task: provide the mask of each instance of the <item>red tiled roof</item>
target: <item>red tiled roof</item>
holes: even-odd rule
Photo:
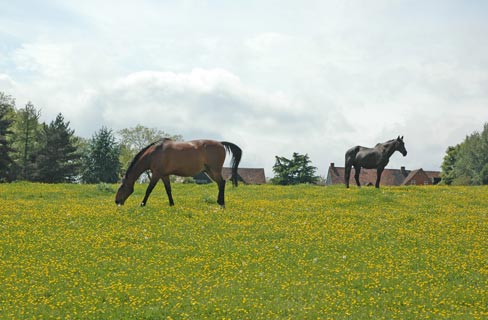
[[[238,168],[238,174],[244,183],[251,184],[265,184],[266,182],[264,168]],[[231,168],[225,167],[222,170],[222,175],[225,180],[229,180],[232,174]]]
[[[441,176],[439,171],[424,171],[427,176],[432,179],[433,178],[440,178]]]

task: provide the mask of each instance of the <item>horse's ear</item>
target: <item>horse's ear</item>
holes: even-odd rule
[[[404,137],[403,135],[400,139],[403,141]]]
[[[400,140],[400,136],[399,137],[398,135],[397,140]]]

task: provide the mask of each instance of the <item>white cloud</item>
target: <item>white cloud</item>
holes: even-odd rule
[[[116,129],[134,126],[140,124],[151,127],[156,127],[172,134],[181,134],[187,139],[209,138],[232,141],[242,146],[246,154],[242,164],[252,166],[266,166],[267,172],[271,175],[270,169],[274,161],[274,155],[291,155],[291,150],[306,153],[305,144],[300,144],[303,139],[312,139],[317,135],[323,114],[312,114],[298,101],[280,92],[268,93],[243,83],[236,75],[221,69],[195,69],[188,73],[154,72],[147,71],[130,74],[118,80],[92,96],[85,109],[85,114],[90,115],[77,125],[85,127],[102,123]]]

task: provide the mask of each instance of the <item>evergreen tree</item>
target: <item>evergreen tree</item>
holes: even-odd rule
[[[16,111],[15,122],[13,128],[14,133],[13,148],[16,150],[13,155],[13,160],[15,161],[17,169],[15,173],[16,177],[25,180],[32,180],[32,172],[34,168],[35,156],[38,146],[39,121],[40,113],[30,101],[25,106],[25,107]]]
[[[307,154],[301,155],[295,152],[291,160],[284,157],[280,157],[276,156],[276,162],[273,168],[273,172],[277,175],[270,181],[274,184],[287,185],[299,184],[304,183],[315,183],[318,181],[319,177],[315,175],[316,167],[310,165],[311,161]]]
[[[34,180],[49,183],[73,182],[76,178],[79,172],[79,163],[77,160],[79,157],[75,143],[74,130],[69,128],[69,122],[65,122],[61,113],[48,125],[44,123],[40,133],[40,147],[36,155],[36,161],[35,166],[36,170],[33,174]]]
[[[95,133],[89,143],[85,154],[83,157],[83,163],[82,180],[86,183],[98,183],[102,182],[109,183],[117,183],[120,172],[120,161],[119,163],[120,147],[116,142],[112,130],[102,127],[99,131]]]
[[[14,99],[4,93],[0,92],[0,182],[5,181],[10,181],[11,179],[10,171],[13,161],[10,154],[13,150],[11,147],[11,141],[7,138],[13,133],[11,130],[11,126],[13,122],[12,115],[13,117],[15,103]]]

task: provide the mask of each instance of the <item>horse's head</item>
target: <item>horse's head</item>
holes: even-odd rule
[[[127,179],[126,178],[122,178],[121,184],[117,192],[115,199],[115,203],[120,206],[121,205],[123,205],[127,198],[133,193],[134,189],[134,188],[133,184],[129,183],[127,183]]]
[[[403,135],[402,137],[398,136],[398,138],[396,140],[396,150],[400,152],[403,156],[405,156],[407,155],[407,151],[405,147],[405,145],[403,139]]]

